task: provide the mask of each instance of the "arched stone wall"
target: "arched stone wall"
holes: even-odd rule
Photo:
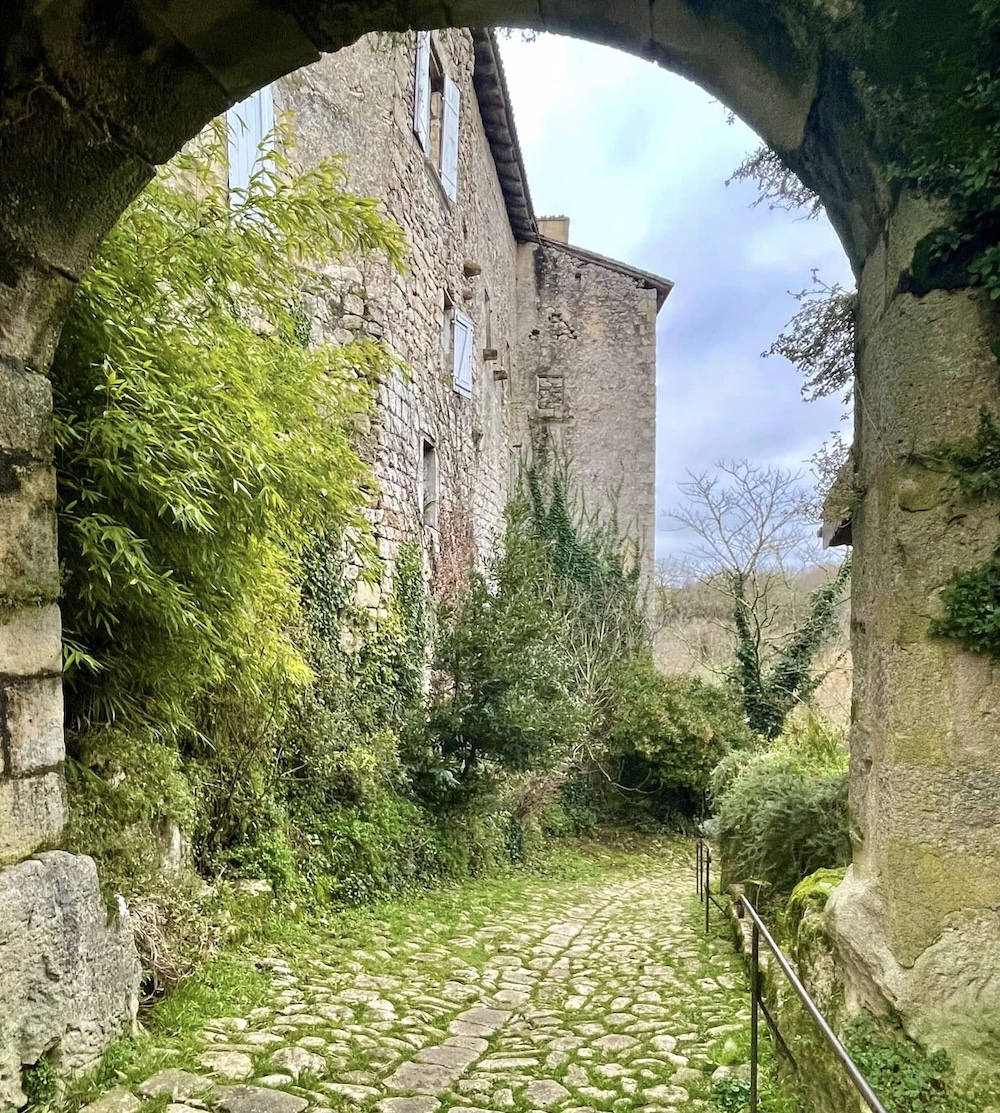
[[[63,814],[57,675],[59,650],[50,412],[45,373],[73,287],[102,236],[154,170],[207,121],[254,88],[372,30],[502,24],[566,32],[616,45],[693,78],[749,121],[823,199],[860,279],[859,384],[854,632],[857,685],[852,778],[856,864],[833,908],[857,994],[897,1006],[925,1038],[972,1051],[1000,1030],[1000,991],[988,967],[1000,968],[1000,829],[992,814],[1000,789],[994,726],[1000,697],[993,666],[926,637],[938,591],[954,566],[967,567],[992,550],[996,526],[963,503],[946,479],[931,481],[915,461],[921,452],[973,429],[980,405],[999,401],[983,306],[969,290],[914,295],[906,281],[915,245],[937,219],[931,206],[890,186],[876,124],[856,95],[855,66],[890,59],[895,72],[917,78],[930,42],[944,48],[957,23],[950,0],[922,3],[919,19],[882,22],[888,0],[633,0],[460,0],[449,5],[431,0],[137,0],[97,5],[87,0],[14,0],[5,7],[0,60],[0,466],[0,665],[5,723],[0,778],[0,864],[23,857],[58,836]],[[886,49],[857,54],[837,30],[848,15],[866,19]]]

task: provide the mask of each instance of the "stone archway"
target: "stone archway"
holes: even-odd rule
[[[623,0],[612,6],[585,0],[391,0],[136,0],[105,5],[14,0],[4,14],[0,109],[0,475],[0,656],[5,724],[0,772],[0,863],[12,863],[58,838],[63,821],[59,671],[58,581],[49,397],[45,374],[74,285],[100,239],[151,174],[207,121],[249,91],[371,30],[502,24],[562,31],[615,45],[690,76],[748,120],[822,198],[859,277],[859,399],[856,464],[854,647],[857,679],[852,756],[852,798],[857,830],[855,866],[832,909],[855,992],[899,1007],[919,1036],[963,1050],[1000,1036],[1000,988],[990,981],[1000,929],[1000,829],[992,813],[1000,792],[994,726],[1000,692],[991,664],[926,636],[938,592],[954,566],[967,567],[992,552],[996,528],[913,462],[920,451],[969,433],[981,406],[997,403],[996,373],[981,300],[967,289],[915,295],[906,281],[916,244],[937,222],[931,205],[891,185],[876,122],[855,93],[858,58],[915,77],[925,65],[929,41],[944,49],[961,28],[945,0],[920,5],[921,19],[878,22],[892,3],[824,0],[796,5],[770,0]],[[885,49],[858,53],[837,30],[849,14],[866,21]]]

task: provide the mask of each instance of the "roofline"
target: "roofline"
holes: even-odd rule
[[[538,231],[503,66],[494,31],[489,30],[472,30],[475,59],[473,82],[486,135],[489,142],[505,202],[512,231],[517,241],[523,242],[537,238]]]
[[[538,234],[532,238],[544,246],[564,251],[582,260],[620,273],[642,283],[646,287],[655,290],[657,294],[657,312],[659,312],[674,286],[674,282],[662,276],[642,270],[606,256]]]
[[[673,281],[588,250],[553,240],[540,234],[530,195],[526,171],[518,138],[505,74],[495,33],[492,29],[471,31],[475,58],[473,84],[504,199],[512,232],[517,242],[535,242],[570,253],[582,260],[621,273],[656,291],[658,313],[674,286]]]

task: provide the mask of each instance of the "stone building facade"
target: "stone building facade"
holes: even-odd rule
[[[345,340],[359,331],[387,340],[407,368],[382,386],[372,427],[360,440],[381,488],[371,519],[389,571],[403,541],[422,536],[435,590],[448,591],[472,559],[482,559],[499,530],[510,486],[522,462],[554,448],[570,460],[589,509],[607,509],[614,490],[621,524],[644,539],[643,562],[652,571],[656,315],[670,289],[670,282],[568,245],[568,222],[535,218],[497,46],[492,32],[453,31],[370,37],[277,81],[233,111],[265,131],[273,114],[287,113],[297,144],[292,160],[302,168],[331,155],[344,154],[350,190],[381,199],[408,236],[409,258],[404,274],[375,257],[325,270],[330,295],[311,304],[314,335]],[[241,174],[247,143],[231,157],[232,173]]]
[[[656,359],[656,317],[671,289],[670,282],[568,244],[568,219],[539,220],[540,236],[518,247],[517,355],[514,373],[514,430],[534,457],[547,452],[569,462],[584,499],[584,510],[616,514],[621,530],[637,537],[644,576],[650,583],[654,564]]]

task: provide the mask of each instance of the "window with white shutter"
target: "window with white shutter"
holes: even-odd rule
[[[440,175],[445,192],[451,201],[455,201],[457,196],[457,187],[459,143],[460,95],[458,87],[446,74],[444,77]]]
[[[468,316],[456,308],[453,312],[453,389],[466,398],[472,398],[473,358],[473,320]]]
[[[431,54],[431,36],[429,31],[420,31],[416,37],[416,62],[413,127],[421,147],[425,153],[429,153],[430,145],[431,96],[431,76],[430,72]]]
[[[274,128],[274,112],[273,91],[271,86],[265,86],[227,111],[229,178],[230,192],[246,191],[250,181],[260,162],[260,146]]]

